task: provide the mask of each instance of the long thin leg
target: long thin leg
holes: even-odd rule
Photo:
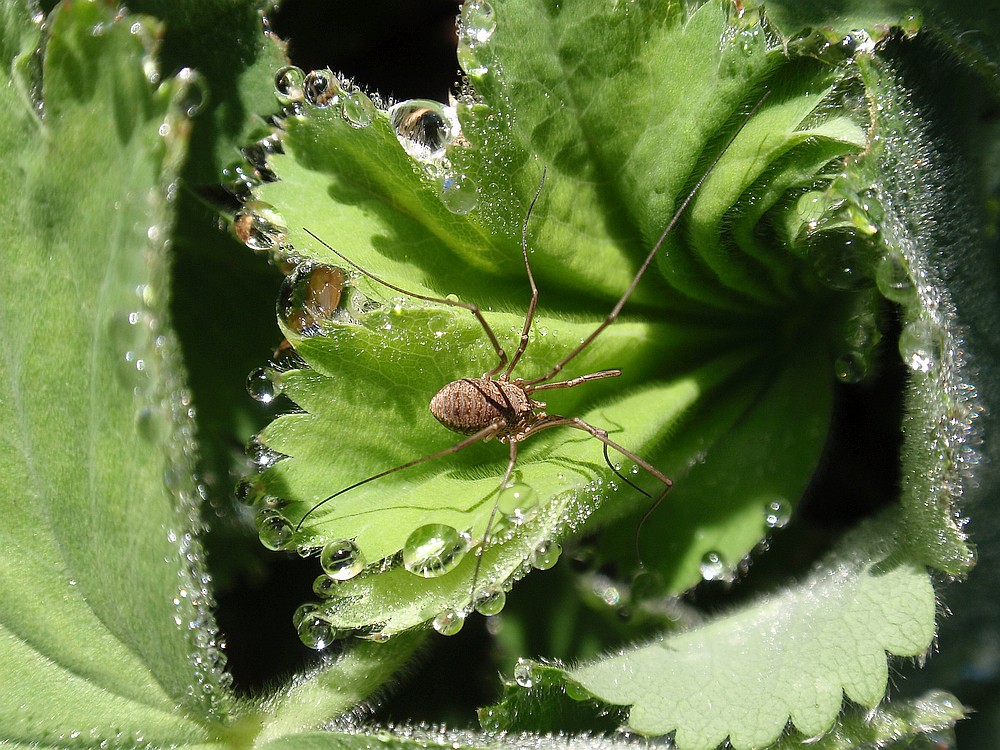
[[[526,214],[522,227],[522,236],[521,249],[531,290],[531,299],[524,323],[518,347],[511,359],[502,377],[508,379],[527,347],[529,334],[538,300],[538,291],[528,257],[527,240],[527,232],[529,219],[543,187],[547,170],[543,169],[543,175]]]
[[[635,276],[611,311],[601,324],[565,357],[543,376],[527,381],[526,384],[531,384],[545,382],[556,376],[566,365],[590,345],[592,341],[614,322],[667,238],[672,231],[684,212],[747,123],[759,109],[770,94],[769,90],[756,103],[737,130],[684,199],[639,268]]]
[[[483,440],[495,434],[501,427],[501,422],[494,422],[485,428],[455,444],[447,448],[381,472],[366,478],[338,491],[316,504],[303,515],[296,526],[296,532],[298,532],[307,518],[322,505],[349,491],[375,480],[404,469],[438,458],[458,452],[479,440]]]
[[[407,290],[386,281],[365,269],[320,238],[310,230],[303,227],[304,231],[359,272],[376,282],[392,290],[413,298],[468,310],[476,317],[489,339],[499,359],[498,364],[486,374],[487,378],[495,375],[508,363],[508,357],[492,329],[485,319],[477,305],[461,301],[434,297]]]
[[[586,382],[613,377],[617,377],[621,375],[621,370],[617,369],[611,369],[588,374],[565,381],[561,381],[552,383],[546,383],[542,385],[528,385],[524,387],[525,392],[530,395],[531,393],[543,390],[549,390],[567,388],[571,388]]]
[[[607,465],[613,472],[618,477],[629,486],[636,490],[652,500],[652,495],[634,483],[621,473],[611,461],[608,452],[608,444],[602,444],[603,456]]]
[[[606,450],[609,446],[628,458],[664,484],[663,488],[644,515],[637,528],[635,539],[635,551],[637,560],[641,566],[640,534],[642,527],[646,521],[659,506],[673,485],[673,482],[652,465],[613,441],[608,436],[606,430],[592,426],[580,418],[566,418],[553,415],[545,418],[528,430],[522,438],[539,431],[559,426],[566,426],[581,430],[588,433],[603,443],[605,447],[605,459],[614,472],[618,474],[611,465]],[[625,479],[628,484],[633,484]]]
[[[576,417],[570,418],[551,415],[543,418],[525,431],[522,440],[532,434],[558,426],[567,426],[586,432],[606,445],[620,453],[635,463],[662,483],[664,487],[661,497],[672,487],[673,482],[661,472],[646,461],[609,438],[607,431],[593,426],[581,419]]]
[[[489,535],[494,524],[499,505],[500,495],[508,486],[509,481],[516,463],[517,453],[517,441],[511,440],[509,444],[510,454],[508,465],[500,485],[497,500],[495,501],[480,543],[470,589],[470,602],[475,606],[475,590],[482,564],[482,556],[489,539]]]

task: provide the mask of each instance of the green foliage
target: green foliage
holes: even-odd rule
[[[508,0],[464,6],[457,53],[468,78],[452,110],[437,107],[446,147],[431,155],[381,102],[344,79],[321,73],[271,96],[282,53],[251,3],[138,3],[129,15],[98,2],[63,3],[45,13],[23,0],[0,0],[0,193],[0,329],[4,330],[6,387],[0,399],[4,557],[0,558],[0,734],[12,747],[607,747],[634,743],[614,731],[671,737],[680,748],[916,745],[945,740],[965,709],[947,693],[883,701],[894,657],[924,657],[936,633],[934,572],[962,577],[974,564],[957,503],[983,481],[972,426],[987,422],[973,372],[989,380],[996,367],[965,333],[970,285],[953,266],[970,252],[947,163],[894,55],[921,23],[965,65],[982,72],[997,62],[991,43],[959,43],[981,11],[866,3],[833,19],[821,4],[703,5]],[[539,194],[525,231],[540,303],[515,377],[542,377],[603,320],[694,186],[698,189],[618,320],[560,373],[567,378],[614,367],[623,375],[544,394],[549,412],[582,417],[677,483],[641,529],[636,567],[636,529],[662,484],[611,450],[612,469],[591,435],[568,427],[547,430],[517,446],[517,499],[498,487],[511,454],[494,440],[368,482],[305,513],[338,489],[458,443],[426,409],[443,383],[492,370],[497,356],[478,321],[463,307],[399,294],[352,268],[335,250],[389,283],[422,296],[477,303],[506,352],[515,351],[530,296],[520,244],[529,204]],[[243,696],[226,675],[202,542],[204,497],[218,506],[242,465],[229,444],[251,436],[258,471],[240,489],[252,506],[216,519],[210,569],[226,582],[266,566],[246,527],[272,548],[327,552],[317,600],[281,614],[308,645],[330,648],[313,668],[260,696]],[[821,465],[841,382],[864,382],[900,358],[907,375],[900,485],[891,507],[817,554],[801,524],[776,537]],[[483,732],[367,726],[360,708],[414,658],[430,623],[446,634],[505,606],[498,641],[514,671],[500,702],[479,712]],[[752,577],[724,613],[705,617],[675,598],[774,559],[767,544],[802,536],[802,569]],[[205,185],[243,179],[233,233],[288,274],[278,299],[278,331],[269,320],[276,275],[214,226],[221,214]],[[239,381],[283,333],[295,350],[277,354],[257,386],[278,389],[295,406],[265,426]],[[434,527],[455,546],[414,575],[414,537]],[[535,575],[589,535],[590,571]],[[285,107],[263,162],[236,164],[238,149],[271,132],[265,117]],[[472,686],[474,664],[455,663],[448,679]],[[534,662],[537,643],[573,663]],[[535,603],[517,597],[541,577]],[[573,579],[584,594],[552,588]]]
[[[48,20],[43,69],[26,66],[42,36],[25,9],[6,4],[4,30],[22,29],[12,85],[4,85],[3,174],[4,257],[2,327],[6,333],[7,379],[1,414],[5,428],[0,489],[5,505],[2,607],[4,691],[0,706],[5,736],[15,741],[95,744],[110,738],[125,746],[141,739],[156,744],[200,742],[209,735],[195,717],[224,717],[229,711],[200,551],[190,533],[198,522],[189,420],[176,346],[164,314],[170,274],[164,244],[172,228],[167,189],[184,157],[186,84],[178,78],[155,90],[147,82],[142,61],[154,52],[124,23],[113,23],[106,10],[88,2],[57,10]],[[156,24],[148,19],[141,25],[144,36],[155,34]]]

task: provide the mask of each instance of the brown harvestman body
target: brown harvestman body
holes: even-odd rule
[[[621,479],[648,497],[652,497],[619,473],[608,458],[608,449],[612,448],[661,482],[662,487],[642,521],[656,509],[672,485],[672,481],[657,468],[611,439],[606,430],[592,425],[580,418],[546,414],[544,403],[533,398],[538,391],[572,388],[591,381],[621,376],[619,369],[602,370],[565,380],[553,379],[615,321],[663,244],[688,206],[743,127],[768,97],[767,92],[751,110],[741,125],[681,203],[620,298],[603,321],[571,351],[541,376],[529,379],[513,377],[514,370],[527,349],[539,294],[530,264],[527,243],[528,223],[545,181],[545,171],[528,209],[522,228],[521,249],[531,293],[531,297],[517,348],[512,357],[508,355],[477,305],[457,300],[432,297],[403,289],[374,275],[329,245],[308,229],[303,230],[362,274],[391,290],[413,298],[468,310],[476,317],[497,355],[497,365],[480,377],[464,378],[448,383],[430,400],[430,411],[443,425],[467,437],[452,446],[365,478],[323,499],[305,513],[296,526],[297,532],[309,516],[324,504],[351,490],[401,470],[458,452],[477,442],[495,438],[509,446],[509,461],[499,486],[501,492],[508,487],[517,459],[518,444],[541,431],[556,427],[568,427],[585,432],[602,443],[605,461]],[[472,584],[473,601],[483,547],[488,543],[498,507],[499,499],[494,505],[481,542]]]

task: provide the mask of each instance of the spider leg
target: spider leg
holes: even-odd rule
[[[529,219],[538,199],[545,181],[546,170],[543,169],[543,175],[526,214],[522,227],[522,234],[521,249],[531,290],[531,298],[520,337],[518,348],[512,357],[502,377],[508,379],[527,347],[530,329],[534,316],[539,294],[528,257],[527,240],[527,231]]]
[[[401,470],[448,455],[456,453],[478,441],[487,439],[497,433],[501,427],[501,422],[494,422],[476,433],[447,448],[400,465],[368,477],[338,491],[312,506],[300,519],[294,530],[298,532],[307,518],[315,511],[326,503],[347,492],[370,482]]]
[[[642,527],[646,521],[659,506],[673,485],[672,480],[646,461],[609,438],[607,431],[592,425],[577,417],[570,418],[553,415],[549,415],[541,418],[527,430],[522,439],[539,431],[560,426],[566,426],[586,432],[603,443],[605,448],[605,458],[607,459],[606,448],[612,448],[632,461],[663,484],[663,490],[653,499],[653,503],[643,516],[636,531],[635,548],[637,560],[641,566],[640,535]],[[633,486],[631,482],[624,480],[629,484]]]
[[[517,459],[517,441],[509,440],[510,452],[508,465],[500,484],[497,499],[494,504],[485,529],[477,554],[476,564],[474,569],[470,591],[470,601],[473,606],[476,602],[475,596],[478,579],[482,564],[482,558],[485,547],[489,540],[489,535],[495,521],[499,506],[500,495],[507,487]]]
[[[499,359],[498,364],[485,375],[491,377],[504,368],[508,361],[508,356],[499,341],[495,333],[483,316],[481,310],[477,305],[457,300],[434,297],[407,290],[382,279],[364,268],[327,243],[310,230],[303,227],[304,231],[359,272],[376,282],[392,290],[413,298],[468,310],[476,317],[490,341]]]

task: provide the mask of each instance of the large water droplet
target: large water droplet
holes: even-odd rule
[[[478,201],[478,186],[473,179],[462,173],[456,173],[447,176],[444,180],[441,192],[441,199],[446,208],[453,213],[464,215],[475,209]]]
[[[305,73],[298,67],[290,65],[281,68],[276,72],[274,80],[275,95],[282,104],[286,105],[303,98],[303,87],[305,79]]]
[[[497,510],[503,517],[507,524],[515,526],[520,526],[527,522],[537,515],[539,508],[539,500],[537,492],[527,484],[515,482],[502,489],[497,500]]]
[[[496,17],[493,7],[485,0],[467,0],[462,6],[460,14],[459,27],[459,35],[473,43],[485,43],[493,33],[496,28]]]
[[[871,286],[874,269],[874,249],[868,238],[862,236],[854,229],[846,226],[819,230],[807,238],[809,258],[812,262],[817,276],[822,283],[836,290],[859,290]]]
[[[394,105],[388,110],[388,117],[404,150],[412,157],[421,161],[428,161],[443,156],[448,145],[453,143],[459,132],[459,125],[453,109],[431,100],[418,99],[401,102]]]
[[[279,291],[277,305],[277,316],[291,330],[302,336],[311,336],[320,334],[324,329],[326,323],[334,319],[341,297],[345,281],[344,273],[338,268],[321,264],[302,263],[283,281]]]
[[[532,552],[529,559],[530,564],[536,569],[541,570],[548,570],[555,566],[562,552],[562,546],[556,541],[550,539],[539,544]]]
[[[314,580],[312,588],[314,593],[321,598],[325,599],[334,596],[338,581],[325,574],[321,574]]]
[[[879,262],[876,268],[876,282],[879,292],[888,300],[901,304],[905,304],[914,300],[916,296],[916,287],[910,274],[909,266],[899,251],[890,251]]]
[[[272,508],[264,508],[256,516],[256,524],[261,543],[266,547],[272,550],[282,550],[288,547],[294,536],[294,530],[290,522],[276,510]]]
[[[942,333],[939,328],[929,321],[923,320],[917,320],[905,326],[899,337],[899,351],[905,364],[913,370],[921,372],[928,372],[938,366],[941,360],[943,348]]]
[[[362,571],[365,565],[365,558],[355,543],[351,540],[338,540],[329,543],[323,547],[320,557],[321,566],[329,577],[341,581],[352,578]]]
[[[476,611],[485,616],[492,616],[500,613],[504,607],[506,602],[506,593],[498,588],[497,590],[483,592],[477,600],[475,604]]]
[[[519,658],[514,668],[513,676],[516,684],[523,688],[530,688],[534,686],[535,678],[533,666],[531,662],[523,658]]]
[[[361,128],[367,127],[373,120],[376,109],[370,98],[358,89],[341,97],[341,111],[344,118],[352,127]]]
[[[402,550],[403,565],[410,572],[425,578],[430,578],[443,575],[454,569],[459,564],[469,548],[469,539],[450,526],[441,524],[428,524],[417,529],[410,534]]]
[[[485,76],[489,70],[489,62],[487,58],[487,45],[476,41],[475,37],[460,34],[457,49],[457,59],[462,70],[469,76],[474,78]]]
[[[337,104],[342,93],[343,93],[338,80],[329,69],[311,71],[305,78],[303,85],[303,90],[306,101],[317,107],[325,107]]]
[[[287,239],[287,228],[283,219],[275,210],[273,206],[261,201],[247,200],[235,215],[233,221],[233,230],[237,238],[251,249],[258,251],[269,251],[277,248]]]
[[[280,374],[270,368],[258,368],[248,375],[247,384],[247,391],[252,398],[263,404],[270,404],[281,392]]]
[[[457,634],[462,628],[464,624],[464,618],[461,613],[451,610],[446,610],[435,617],[432,623],[435,630],[442,635],[449,636]]]
[[[322,650],[331,644],[335,638],[336,633],[330,622],[323,618],[314,610],[300,617],[296,627],[297,634],[304,645],[315,650]]]

